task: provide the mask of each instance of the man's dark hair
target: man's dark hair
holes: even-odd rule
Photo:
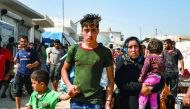
[[[30,42],[29,45],[33,45],[34,47],[34,43],[32,42]]]
[[[49,47],[53,47],[55,45],[52,43],[51,42]]]
[[[59,43],[60,45],[60,40],[59,39],[55,39],[54,43]]]
[[[8,39],[9,43],[13,43],[14,41],[14,37],[11,37]]]
[[[154,39],[151,39],[148,45],[148,48],[146,49],[148,49],[150,53],[161,53],[163,49],[163,45],[161,41],[157,39],[153,38]]]
[[[2,38],[0,34],[0,43],[2,40]]]
[[[90,26],[95,25],[98,29],[99,27],[99,22],[101,21],[101,17],[97,14],[94,14],[90,13],[92,14],[87,14],[83,17],[84,18],[80,20],[80,23],[82,28],[86,26]]]
[[[113,44],[109,44],[109,48],[112,49],[113,49]]]
[[[99,45],[103,46],[103,43],[101,42],[99,42]]]
[[[33,79],[39,82],[39,83],[42,82],[44,82],[48,87],[49,79],[49,73],[43,70],[38,70],[34,71],[31,75],[31,79]]]
[[[118,48],[115,50],[119,50],[118,51],[122,49]]]
[[[172,40],[171,39],[167,39],[163,41],[165,42],[163,43],[171,44],[172,46]]]
[[[20,35],[19,40],[22,38],[23,39],[27,40],[28,43],[28,37],[24,35]]]
[[[142,49],[146,49],[146,46],[143,44],[141,44]]]

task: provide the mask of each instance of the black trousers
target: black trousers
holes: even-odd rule
[[[174,75],[176,76],[168,76],[164,77],[165,79],[166,84],[170,87],[171,92],[175,98],[176,96],[177,98],[178,86],[178,81],[179,83],[178,75]]]
[[[24,84],[29,95],[31,95],[33,91],[31,80],[30,75],[24,75],[18,72],[17,73],[15,77],[15,83],[16,87],[15,96],[17,97],[21,97],[22,93],[22,88]]]

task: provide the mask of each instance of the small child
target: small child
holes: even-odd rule
[[[150,85],[149,89],[152,90],[152,87],[160,82],[161,76],[163,74],[164,70],[164,64],[163,60],[160,55],[161,55],[163,49],[163,45],[161,41],[157,39],[151,39],[148,45],[149,55],[145,57],[144,65],[141,71],[140,77],[139,78],[139,82],[143,82],[143,84],[148,84]],[[144,95],[140,93],[139,98],[139,109],[144,109],[148,100],[148,98],[150,99],[151,109],[156,109],[158,108],[157,97],[157,93],[151,93],[148,95]]]
[[[66,93],[63,93],[63,94],[49,89],[48,87],[49,79],[49,73],[45,71],[41,70],[38,70],[34,71],[31,75],[32,86],[34,91],[30,97],[29,104],[29,106],[25,109],[55,109],[56,104],[61,100],[67,100],[72,97],[70,96]],[[75,89],[78,94],[79,90],[77,86]]]

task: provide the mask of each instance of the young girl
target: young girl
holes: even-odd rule
[[[163,45],[162,42],[156,39],[152,39],[149,43],[148,46],[149,54],[146,58],[144,62],[144,65],[141,71],[140,77],[139,78],[139,82],[143,82],[143,84],[147,84],[151,86],[150,89],[156,84],[158,84],[160,82],[161,76],[164,71],[164,64],[163,60],[160,56],[160,53],[161,55],[163,49]],[[148,98],[150,99],[151,109],[156,109],[158,108],[157,97],[157,93],[151,93],[148,95],[144,95],[140,93],[139,98],[139,109],[144,109],[148,100]]]

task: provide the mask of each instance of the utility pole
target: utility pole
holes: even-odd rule
[[[157,36],[157,27],[155,30],[155,36]]]
[[[141,41],[142,35],[142,28],[140,26],[139,31],[139,35]]]
[[[64,34],[64,0],[60,0],[62,1],[62,27],[63,25],[62,30],[62,41],[64,45],[65,43],[66,40],[70,45],[70,41],[69,43]]]
[[[63,35],[64,33],[64,0],[62,0],[62,11],[63,23],[62,22],[63,28]]]

